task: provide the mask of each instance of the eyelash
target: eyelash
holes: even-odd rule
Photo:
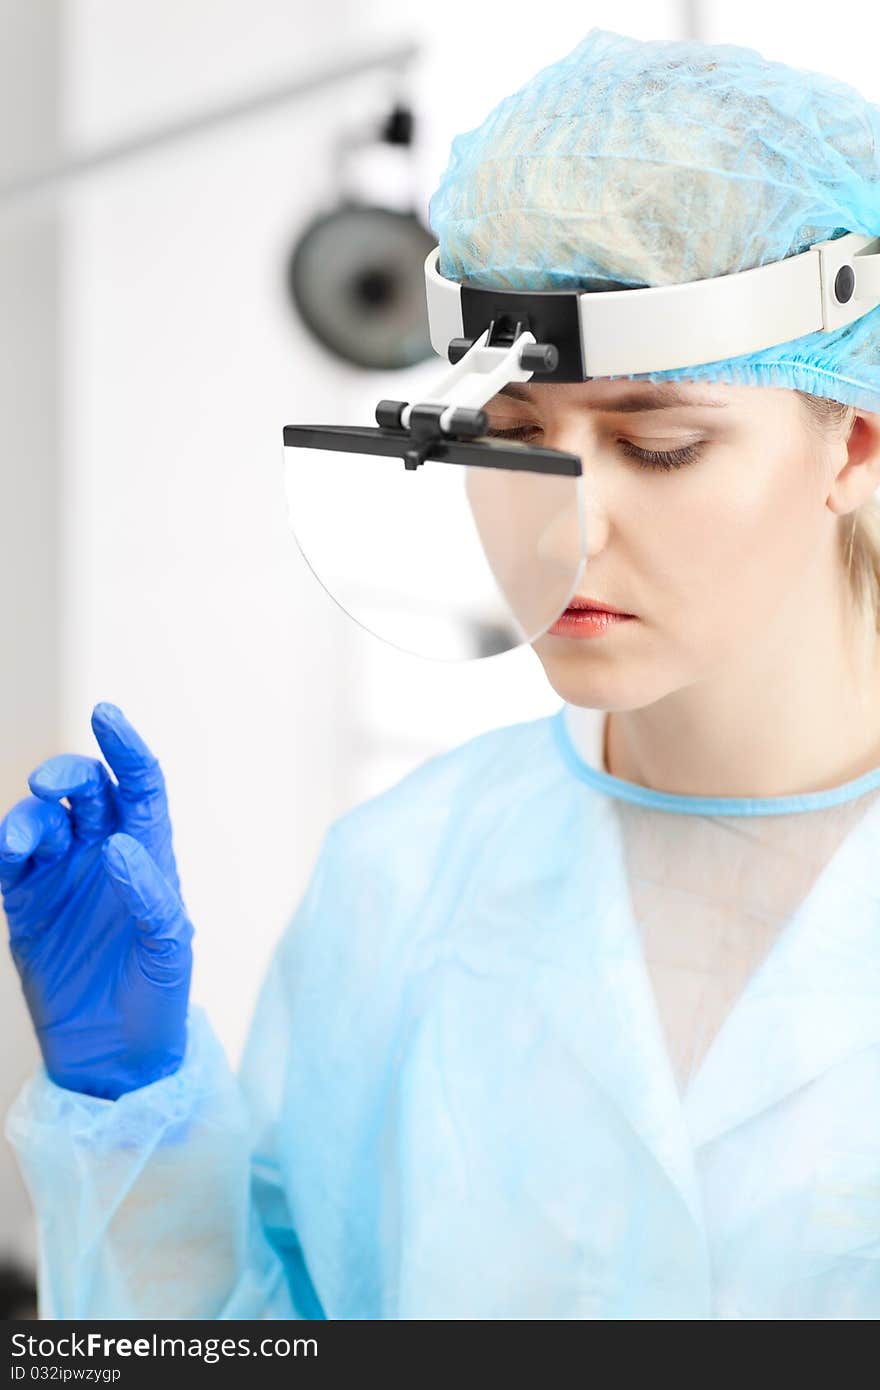
[[[670,452],[641,450],[628,441],[620,440],[619,444],[624,453],[631,457],[637,465],[644,468],[669,470],[681,467],[695,461],[702,453],[704,446],[702,442],[689,445]],[[508,430],[490,429],[487,433],[490,438],[525,440],[525,436],[532,432],[532,427],[523,426]]]

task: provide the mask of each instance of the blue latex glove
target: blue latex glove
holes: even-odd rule
[[[0,824],[0,886],[10,931],[10,945],[50,1079],[62,1087],[111,1100],[176,1071],[184,1059],[193,931],[180,896],[163,775],[154,755],[115,705],[101,702],[93,711],[91,726],[117,782],[99,759],[65,754],[47,759],[27,779],[33,795],[17,803]]]

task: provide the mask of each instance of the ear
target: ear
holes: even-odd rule
[[[827,500],[828,509],[837,514],[845,516],[871,497],[880,486],[880,413],[857,410],[848,432],[834,447],[832,463],[835,470],[835,478]]]

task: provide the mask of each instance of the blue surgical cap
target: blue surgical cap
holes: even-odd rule
[[[880,236],[880,109],[839,79],[768,60],[751,48],[695,41],[642,40],[594,27],[569,54],[544,69],[494,108],[479,127],[455,137],[446,169],[429,205],[429,221],[439,243],[441,275],[485,287],[537,290],[657,286],[714,277],[776,261],[848,232]],[[880,410],[880,306],[840,330],[812,333],[763,351],[684,368],[625,375],[655,381],[675,378],[799,389],[871,410]]]

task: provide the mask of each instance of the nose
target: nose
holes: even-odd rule
[[[609,530],[608,507],[602,492],[599,467],[590,465],[594,447],[582,430],[548,434],[545,441],[547,447],[578,456],[581,460],[582,474],[572,494],[578,499],[578,510],[574,505],[560,510],[548,528],[544,539],[547,546],[554,548],[547,554],[571,555],[573,545],[579,544],[577,532],[582,528],[584,550],[587,560],[600,553],[607,545]]]

